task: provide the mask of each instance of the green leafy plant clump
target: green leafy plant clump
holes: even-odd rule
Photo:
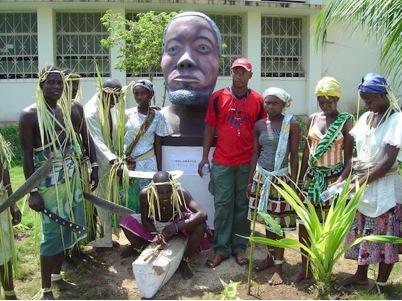
[[[11,150],[13,155],[11,161],[11,165],[13,166],[20,165],[22,162],[22,153],[20,144],[19,131],[18,126],[16,125],[7,125],[9,126],[1,127],[0,130],[0,134],[3,135],[4,139],[10,143]]]
[[[365,185],[362,185],[355,194],[351,195],[349,187],[350,178],[336,200],[332,204],[324,223],[321,223],[315,208],[308,199],[305,204],[293,189],[283,181],[278,179],[280,186],[273,184],[283,198],[289,203],[303,223],[307,231],[310,242],[309,246],[302,244],[297,239],[285,238],[278,240],[274,240],[263,237],[254,236],[254,232],[249,238],[252,245],[256,243],[270,246],[278,248],[285,248],[292,249],[297,251],[302,250],[307,254],[309,261],[312,274],[315,281],[319,298],[325,298],[329,294],[332,282],[332,272],[335,265],[348,249],[364,240],[380,243],[402,243],[402,239],[397,237],[382,235],[372,235],[359,238],[350,244],[346,245],[344,240],[353,223],[357,208],[365,190]]]
[[[109,48],[115,46],[119,47],[120,54],[116,67],[120,70],[124,70],[131,71],[136,77],[142,72],[146,72],[152,78],[160,69],[160,65],[162,50],[164,29],[170,21],[176,14],[175,12],[162,12],[158,13],[151,11],[144,13],[138,13],[133,20],[128,20],[122,15],[108,10],[101,19],[102,23],[111,34],[108,38],[101,40],[102,47]]]

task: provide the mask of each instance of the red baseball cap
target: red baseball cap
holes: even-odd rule
[[[231,67],[233,69],[235,67],[241,67],[247,70],[248,71],[252,71],[252,65],[251,61],[245,58],[237,58],[233,63]]]

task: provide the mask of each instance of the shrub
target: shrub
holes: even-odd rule
[[[19,130],[17,125],[8,125],[0,128],[0,132],[3,136],[11,145],[12,151],[13,151],[12,166],[19,165],[21,165],[22,161],[22,153],[20,141],[19,136]]]

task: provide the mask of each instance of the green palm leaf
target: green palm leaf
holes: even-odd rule
[[[383,67],[388,76],[394,79],[395,85],[400,86],[402,82],[402,0],[329,0],[317,16],[313,25],[315,33],[316,41],[317,45],[325,40],[328,28],[332,25],[339,22],[344,23],[353,29],[363,28],[370,35],[376,37],[381,48],[380,59]]]

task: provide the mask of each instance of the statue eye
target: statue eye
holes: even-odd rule
[[[170,46],[169,48],[168,46],[166,50],[168,54],[173,55],[177,53],[178,51],[178,46]]]
[[[197,46],[197,50],[202,53],[207,53],[211,51],[211,47],[205,44],[199,44],[201,45]]]

